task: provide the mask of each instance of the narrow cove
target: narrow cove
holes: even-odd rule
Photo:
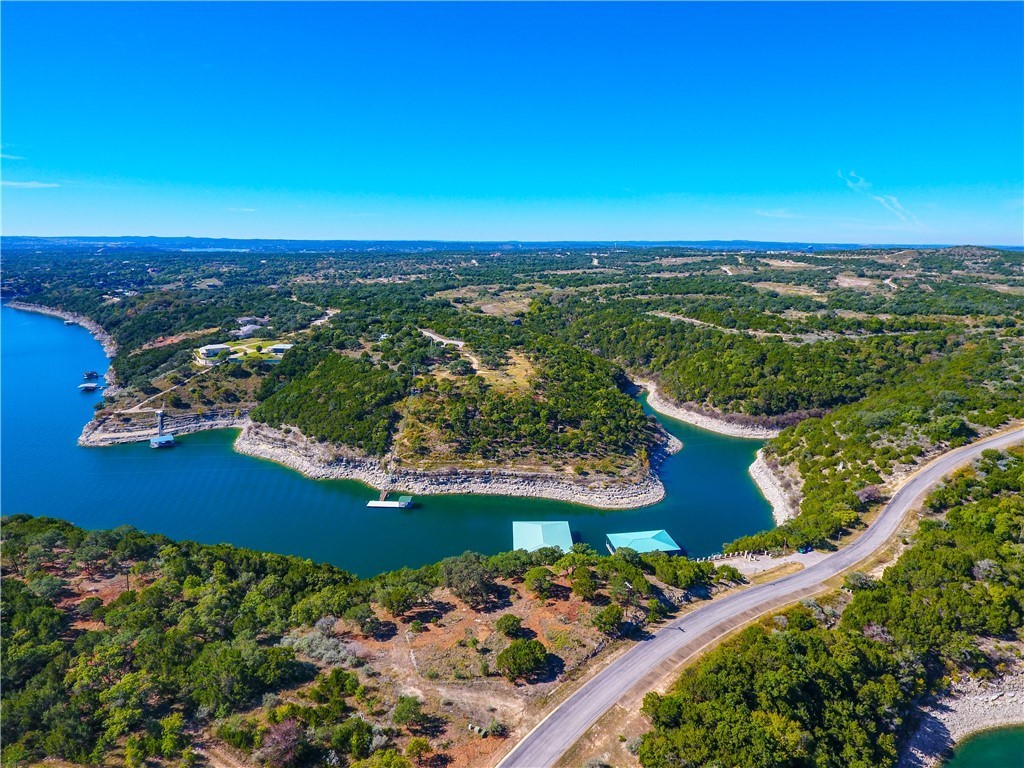
[[[183,436],[172,451],[153,451],[145,443],[99,448],[80,448],[75,442],[101,394],[80,394],[76,389],[84,370],[105,371],[108,363],[99,344],[82,327],[65,325],[57,318],[2,308],[2,458],[4,470],[0,499],[4,514],[54,515],[91,529],[130,524],[144,530],[209,543],[221,542],[330,562],[364,576],[404,566],[416,567],[468,549],[489,553],[511,548],[511,521],[538,519],[568,520],[575,538],[602,550],[605,533],[664,528],[694,557],[719,551],[723,542],[774,526],[771,510],[747,472],[762,441],[727,437],[658,415],[662,425],[683,442],[683,450],[665,461],[659,472],[667,497],[657,504],[639,509],[607,511],[563,502],[508,497],[463,495],[419,497],[412,510],[367,509],[364,504],[378,493],[355,481],[314,481],[282,466],[238,454],[231,447],[237,432],[222,430]]]

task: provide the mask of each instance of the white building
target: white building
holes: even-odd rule
[[[217,357],[221,353],[226,351],[230,352],[231,348],[228,344],[211,344],[198,348],[199,356],[205,359],[209,359]]]

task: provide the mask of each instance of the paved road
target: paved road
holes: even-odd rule
[[[976,458],[985,449],[1002,449],[1024,440],[1024,430],[1018,429],[996,435],[944,454],[923,467],[896,493],[873,524],[857,539],[816,564],[796,573],[722,597],[670,623],[630,649],[580,688],[542,721],[499,763],[499,768],[549,768],[585,733],[596,720],[623,698],[628,698],[634,707],[645,691],[651,690],[661,677],[693,653],[751,619],[818,592],[822,584],[867,558],[895,534],[907,513],[916,508],[933,485],[959,466]]]

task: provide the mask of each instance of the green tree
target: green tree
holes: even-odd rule
[[[345,620],[350,621],[358,625],[360,632],[364,635],[369,637],[380,631],[381,625],[380,621],[369,604],[365,603],[360,603],[345,610],[342,615]]]
[[[426,738],[417,736],[410,739],[405,748],[405,755],[415,761],[417,765],[421,765],[424,757],[432,753],[433,749],[430,743]]]
[[[623,618],[623,610],[618,604],[612,603],[605,607],[595,615],[593,622],[595,627],[605,634],[610,635],[618,634]]]
[[[490,599],[496,586],[493,576],[482,555],[472,552],[467,552],[459,556],[445,559],[441,563],[442,583],[458,597],[473,607],[485,606]]]
[[[495,629],[502,634],[510,638],[515,637],[520,633],[522,626],[522,620],[518,617],[512,614],[504,614],[495,622]]]
[[[422,593],[408,585],[397,585],[383,589],[379,594],[379,600],[382,606],[396,619],[404,615],[420,602]]]
[[[170,758],[179,754],[186,745],[186,740],[183,733],[184,725],[183,715],[178,711],[160,720],[161,737],[160,744],[160,754],[165,757]]]
[[[668,614],[664,604],[658,598],[652,597],[646,602],[646,608],[648,621],[653,622],[661,620]]]
[[[552,587],[552,573],[548,568],[539,566],[527,571],[524,576],[524,586],[530,591],[542,599],[549,599]]]
[[[536,640],[514,639],[497,657],[495,663],[496,669],[511,680],[528,677],[538,672],[546,666],[547,660],[547,652],[543,644]]]
[[[597,593],[597,586],[591,571],[588,567],[580,566],[574,571],[571,578],[571,586],[573,594],[582,599],[588,601],[593,599]]]
[[[378,750],[366,759],[352,763],[351,768],[412,768],[412,764],[396,750],[388,749]]]
[[[422,709],[422,702],[418,699],[414,697],[404,696],[400,696],[392,716],[392,720],[396,725],[403,726],[416,726],[424,723],[425,715]]]

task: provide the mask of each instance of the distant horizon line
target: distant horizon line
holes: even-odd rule
[[[856,242],[795,240],[765,240],[734,238],[648,240],[640,239],[550,239],[543,240],[511,239],[377,238],[318,238],[296,237],[247,237],[188,235],[28,235],[0,234],[0,241],[9,239],[40,240],[120,241],[127,240],[182,240],[244,242],[342,243],[394,243],[398,244],[417,243],[443,244],[544,245],[617,245],[640,246],[701,245],[735,245],[746,244],[769,245],[834,246],[857,248],[924,248],[983,247],[997,249],[1024,250],[1024,242],[1017,244],[972,243]]]

